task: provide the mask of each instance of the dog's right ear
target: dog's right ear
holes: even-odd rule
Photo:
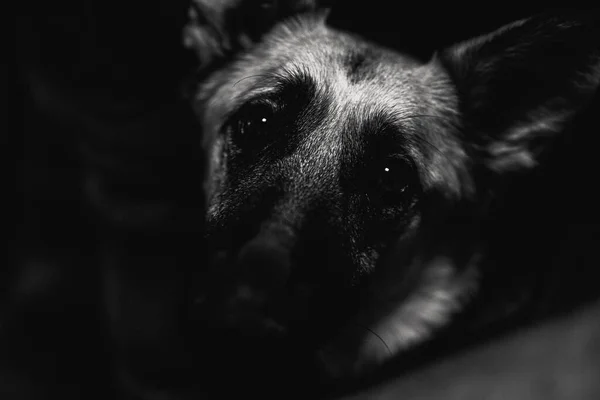
[[[331,2],[315,0],[192,0],[189,13],[190,21],[184,29],[184,45],[194,51],[200,63],[199,67],[201,71],[228,58],[239,51],[248,49],[276,24],[280,21],[298,14],[325,9]]]
[[[438,54],[439,59],[449,73],[458,92],[464,129],[467,134],[465,138],[479,153],[478,159],[482,161],[486,168],[499,173],[522,170],[537,165],[541,155],[549,148],[554,138],[567,128],[573,116],[585,109],[600,86],[600,16],[596,11],[583,15],[557,15],[547,13],[514,23],[489,34],[451,47]]]

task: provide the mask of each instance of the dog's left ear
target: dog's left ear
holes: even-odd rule
[[[492,171],[501,172],[535,166],[539,155],[548,145],[553,137],[567,128],[572,116],[586,107],[597,91],[600,81],[600,19],[598,15],[581,18],[569,18],[562,16],[540,15],[506,26],[493,33],[451,47],[437,54],[437,58],[446,69],[458,91],[459,104],[465,131],[473,148],[482,152],[484,162]]]
[[[333,0],[191,0],[189,22],[184,30],[184,45],[194,51],[200,63],[200,69],[206,68],[225,59],[241,50],[246,50],[254,44],[278,22],[298,14],[315,11],[319,9],[326,12]]]

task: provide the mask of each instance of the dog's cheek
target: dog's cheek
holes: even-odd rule
[[[209,180],[208,178],[205,184],[209,187],[206,188],[207,193],[210,198],[221,188],[225,179],[226,168],[225,167],[225,152],[224,154],[225,144],[223,138],[219,137],[215,141],[210,151],[209,170]]]

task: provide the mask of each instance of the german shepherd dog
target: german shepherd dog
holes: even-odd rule
[[[265,344],[254,356],[265,357],[267,346],[288,342],[284,357],[291,357],[291,348],[313,356],[323,376],[348,379],[368,374],[407,351],[433,339],[463,338],[492,323],[520,313],[551,268],[542,254],[545,247],[559,244],[557,235],[538,232],[548,225],[547,197],[537,196],[536,173],[557,157],[579,114],[591,107],[600,82],[600,24],[597,16],[583,18],[544,14],[510,24],[494,32],[439,51],[426,63],[327,26],[327,12],[311,2],[297,2],[297,14],[284,18],[257,41],[240,34],[219,35],[197,19],[199,14],[211,12],[210,2],[195,1],[194,22],[186,29],[186,41],[204,61],[229,51],[233,57],[199,84],[193,100],[209,155],[207,229],[206,238],[212,253],[210,265],[200,273],[196,312],[204,335],[232,339],[252,348],[252,342]],[[527,236],[535,235],[546,244],[537,245]]]
[[[356,381],[388,370],[397,377],[402,365],[413,367],[422,357],[436,356],[551,310],[569,310],[573,305],[598,297],[595,248],[600,242],[600,197],[593,190],[597,148],[587,122],[596,122],[600,76],[600,32],[598,15],[549,13],[518,21],[497,31],[438,51],[426,62],[343,31],[328,19],[327,4],[313,0],[194,0],[184,43],[198,55],[199,73],[193,91],[193,110],[172,89],[178,67],[163,69],[148,61],[158,54],[178,66],[177,52],[156,43],[177,43],[180,19],[151,19],[153,6],[114,10],[107,2],[85,1],[75,18],[48,18],[60,4],[73,13],[72,3],[37,3],[49,7],[24,26],[35,42],[21,48],[30,58],[22,78],[32,90],[31,100],[44,117],[34,114],[30,140],[38,169],[48,173],[50,163],[38,154],[52,153],[67,192],[44,178],[41,193],[55,193],[40,214],[27,229],[43,249],[15,273],[10,318],[2,317],[2,356],[0,393],[21,385],[30,398],[50,398],[78,379],[93,389],[85,396],[75,389],[69,398],[112,397],[97,388],[117,374],[118,389],[148,391],[138,397],[161,396],[153,390],[191,382],[221,398],[230,391],[215,376],[228,378],[232,392],[275,389],[278,399],[306,389],[301,397],[315,397],[309,378]],[[83,164],[67,164],[58,143],[82,144]],[[194,283],[191,333],[184,296],[190,281]],[[41,389],[12,377],[32,368]],[[106,373],[96,376],[80,366],[92,360]],[[209,156],[204,182],[200,137]],[[132,20],[155,28],[131,30]],[[198,271],[194,280],[187,276],[189,264]],[[283,382],[292,383],[283,395],[278,389]],[[87,27],[81,36],[70,33]]]

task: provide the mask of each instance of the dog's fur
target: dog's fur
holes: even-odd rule
[[[460,319],[463,332],[476,321],[457,317],[486,296],[486,275],[497,273],[493,250],[496,225],[486,217],[495,210],[491,207],[523,176],[543,162],[553,143],[567,131],[574,116],[588,106],[600,82],[600,33],[597,18],[587,20],[545,15],[513,23],[493,33],[444,49],[425,64],[327,26],[325,12],[316,11],[283,21],[256,43],[245,41],[235,61],[209,76],[196,93],[195,103],[211,158],[207,239],[216,253],[212,267],[202,278],[213,288],[201,287],[200,315],[218,314],[207,323],[268,337],[289,336],[314,346],[320,366],[328,376],[345,377],[366,373],[399,353],[435,336],[440,331]],[[188,41],[200,53],[210,51],[194,38],[207,33],[190,27]],[[505,303],[518,310],[522,297],[506,295]],[[499,315],[484,307],[473,315],[493,319]]]

